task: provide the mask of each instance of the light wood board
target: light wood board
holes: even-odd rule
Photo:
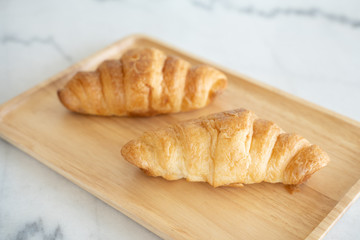
[[[317,239],[323,237],[330,228],[354,200],[359,196],[360,184],[360,123],[290,95],[249,78],[217,66],[221,70],[226,73],[229,79],[229,85],[224,94],[218,97],[214,103],[203,109],[193,112],[147,118],[107,117],[86,116],[70,113],[58,101],[56,91],[79,70],[94,70],[103,60],[119,58],[126,49],[141,46],[152,46],[184,58],[193,63],[201,63],[205,61],[159,42],[145,36],[133,35],[114,44],[84,60],[4,104],[0,108],[0,136],[37,159],[57,172],[165,239]],[[128,141],[138,136],[145,130],[161,127],[174,122],[239,107],[244,107],[253,111],[259,116],[275,122],[288,132],[296,132],[322,147],[329,154],[331,161],[329,165],[317,173],[301,188],[301,192],[290,195],[281,184],[260,184],[248,185],[243,188],[214,188],[204,183],[190,183],[183,180],[171,181],[145,176],[140,170],[123,160],[120,153],[121,147]]]

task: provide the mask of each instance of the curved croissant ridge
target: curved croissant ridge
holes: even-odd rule
[[[141,137],[126,144],[122,149],[122,154],[125,159],[143,170],[150,176],[161,176],[166,179],[173,180],[184,178],[190,181],[207,182],[215,187],[224,185],[239,186],[246,184],[265,182],[275,183],[280,182],[293,185],[301,184],[314,173],[329,163],[329,157],[319,146],[310,144],[307,140],[295,134],[285,132],[271,121],[258,118],[253,112],[243,109],[218,113],[197,119],[183,122],[161,129],[144,133]]]
[[[174,56],[168,56],[163,52],[154,48],[138,48],[127,51],[119,60],[114,60],[104,61],[95,72],[78,72],[66,85],[62,90],[58,91],[59,98],[65,107],[72,111],[89,114],[102,115],[116,115],[120,116],[127,115],[132,115],[147,116],[165,113],[172,113],[182,111],[187,111],[204,107],[219,93],[226,87],[227,79],[225,75],[219,71],[209,66],[203,65],[192,66],[189,62]]]

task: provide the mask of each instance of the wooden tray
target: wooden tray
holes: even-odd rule
[[[202,63],[206,61],[144,36],[135,35],[125,38],[75,65],[4,104],[0,108],[0,135],[5,139],[78,185],[165,239],[286,239],[321,238],[359,195],[360,185],[360,123],[337,114],[241,75],[217,66],[221,70],[229,76],[229,85],[225,93],[218,98],[212,105],[194,112],[147,118],[109,118],[78,115],[68,112],[58,101],[56,91],[79,70],[94,70],[104,59],[116,59],[129,48],[140,46],[151,46],[182,57],[193,63]],[[281,184],[259,184],[249,185],[243,188],[213,188],[203,183],[189,183],[183,180],[171,181],[146,176],[139,170],[122,159],[120,149],[128,141],[138,136],[145,130],[161,127],[171,123],[237,107],[244,107],[255,111],[259,116],[275,121],[287,131],[296,132],[322,147],[331,156],[331,163],[312,177],[299,193],[289,194]]]

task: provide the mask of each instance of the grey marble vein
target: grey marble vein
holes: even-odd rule
[[[50,240],[61,240],[64,238],[61,227],[59,225],[48,233],[48,229],[45,229],[43,223],[42,219],[38,219],[37,221],[30,222],[24,225],[24,226],[21,230],[17,232],[16,236],[12,238],[10,238],[10,240],[14,239],[15,240],[26,240],[31,239],[35,237],[37,237],[37,239]]]
[[[268,10],[260,9],[254,6],[249,5],[247,6],[240,6],[233,3],[229,1],[209,0],[191,0],[193,6],[200,8],[207,11],[212,11],[215,7],[220,6],[227,10],[237,12],[238,14],[251,15],[269,19],[275,18],[283,16],[295,16],[314,19],[319,18],[332,22],[345,25],[354,28],[360,28],[360,19],[352,18],[342,14],[327,12],[315,7],[302,8],[286,7],[276,7]]]
[[[9,34],[7,35],[5,34],[1,39],[1,44],[6,44],[11,43],[20,44],[24,46],[30,46],[33,44],[42,44],[47,45],[51,47],[57,51],[66,61],[71,62],[72,62],[72,57],[68,54],[67,54],[56,40],[51,36],[46,37],[42,38],[36,36],[29,39],[23,39],[17,36]]]

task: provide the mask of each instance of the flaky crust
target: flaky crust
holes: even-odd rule
[[[131,141],[123,147],[121,153],[126,160],[140,168],[147,174],[151,176],[160,176],[169,180],[174,180],[184,178],[190,181],[207,182],[215,187],[227,185],[237,187],[247,184],[265,182],[276,183],[281,182],[285,184],[298,185],[305,181],[314,173],[329,163],[329,157],[319,146],[310,144],[307,140],[297,134],[287,133],[271,121],[260,119],[252,112],[244,109],[236,110],[213,114],[206,117],[183,122],[158,130],[146,132],[139,138]]]
[[[227,84],[227,79],[225,75],[219,71],[207,65],[201,65],[193,66],[188,62],[180,58],[173,56],[168,56],[162,51],[152,48],[137,48],[128,51],[118,60],[104,61],[95,72],[79,72],[68,82],[64,88],[58,91],[58,95],[60,100],[65,107],[72,111],[80,113],[109,116],[113,115],[122,116],[128,115],[149,116],[159,114],[187,111],[204,107],[211,102],[213,98],[223,90]]]

